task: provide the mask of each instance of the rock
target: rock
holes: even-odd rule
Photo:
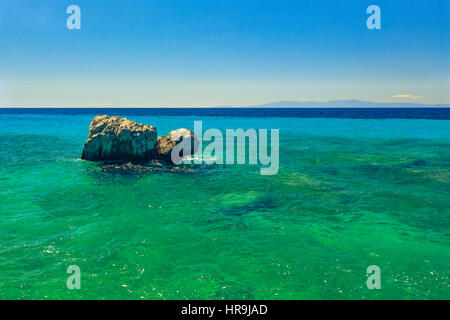
[[[193,132],[190,130],[184,128],[180,128],[182,129],[173,130],[166,136],[161,136],[157,138],[157,159],[167,163],[178,164],[182,157],[191,155],[197,152],[198,146],[198,141]],[[172,159],[172,155],[173,151],[178,152],[178,155],[174,155],[174,159]],[[175,150],[173,149],[178,146]],[[188,147],[190,143],[190,148]]]
[[[106,115],[94,117],[89,129],[89,136],[84,146],[82,154],[82,159],[93,161],[114,160],[119,160],[137,162],[145,162],[154,159],[156,155],[156,148],[157,132],[155,127],[147,125],[139,124],[130,120],[116,116],[109,117]]]
[[[93,161],[122,161],[138,163],[143,163],[157,160],[157,162],[171,164],[178,164],[183,156],[188,156],[194,154],[197,150],[198,146],[198,142],[193,132],[184,128],[171,131],[167,136],[157,137],[156,127],[136,123],[127,119],[116,116],[110,117],[104,115],[94,117],[89,129],[89,135],[82,152],[82,159]]]

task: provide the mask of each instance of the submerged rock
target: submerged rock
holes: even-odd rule
[[[97,167],[102,173],[113,174],[125,176],[129,175],[137,177],[146,175],[150,174],[165,173],[169,172],[174,173],[189,173],[194,172],[193,167],[183,166],[166,166],[158,163],[150,164],[134,163],[130,162],[114,163],[110,163],[106,162]],[[93,172],[97,174],[99,172]]]
[[[157,132],[155,127],[147,125],[139,124],[130,120],[116,116],[111,117],[104,115],[94,117],[89,129],[89,135],[82,152],[82,159],[94,161],[113,160],[120,160],[138,162],[145,162],[155,158],[157,150],[156,146],[157,138]]]
[[[168,163],[178,164],[183,156],[189,156],[197,152],[198,146],[198,141],[192,131],[184,128],[180,128],[182,129],[173,130],[166,136],[161,136],[157,138],[157,158],[162,161]],[[174,157],[172,157],[172,152],[176,152],[179,154],[174,154]]]

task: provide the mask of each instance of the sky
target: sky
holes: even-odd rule
[[[450,0],[369,0],[142,0],[0,0],[0,107],[134,107],[256,105],[282,100],[303,101],[318,101],[356,99],[379,102],[409,102],[431,104],[446,104],[450,102],[450,33],[449,18]],[[381,12],[381,29],[369,30],[366,25],[368,5],[379,5]],[[66,25],[68,5],[78,5],[81,10],[81,29],[69,30]]]

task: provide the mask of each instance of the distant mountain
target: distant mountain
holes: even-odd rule
[[[260,105],[249,106],[247,107],[254,108],[272,108],[281,107],[285,108],[306,107],[389,107],[403,108],[420,107],[433,107],[437,108],[448,107],[450,106],[449,104],[432,104],[410,103],[403,103],[381,102],[375,102],[356,100],[332,100],[327,102],[307,101],[281,101],[264,104]]]

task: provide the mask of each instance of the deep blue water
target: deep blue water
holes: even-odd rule
[[[113,114],[121,116],[150,116],[154,115],[165,116],[207,116],[248,117],[284,117],[307,118],[342,118],[365,119],[433,119],[450,120],[450,108],[4,108],[0,110],[0,114],[54,114],[58,115],[107,114]]]

